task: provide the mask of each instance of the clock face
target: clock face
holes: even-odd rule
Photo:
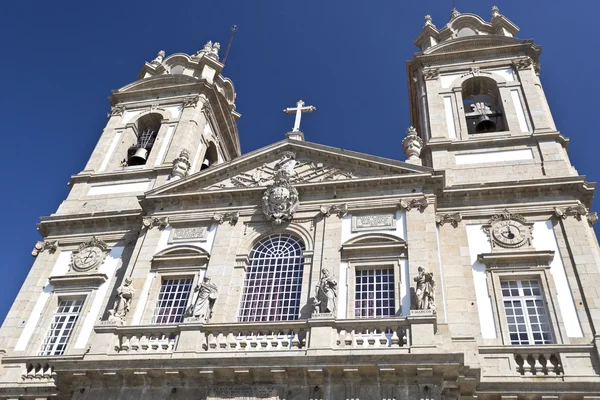
[[[527,237],[526,232],[526,227],[520,222],[512,220],[503,220],[495,223],[492,228],[492,233],[495,240],[501,244],[510,247],[518,247],[523,244]]]
[[[83,249],[73,257],[73,265],[75,270],[80,271],[88,271],[98,266],[102,261],[104,257],[104,253],[100,248],[96,247],[88,247]]]

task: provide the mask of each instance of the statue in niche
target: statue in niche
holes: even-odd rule
[[[431,310],[435,312],[436,309],[435,304],[434,292],[435,288],[435,281],[433,277],[433,273],[429,273],[422,267],[418,267],[418,276],[413,279],[416,283],[415,293],[416,297],[416,310]]]
[[[109,312],[109,322],[113,322],[124,323],[127,314],[130,310],[131,301],[135,292],[134,288],[131,286],[132,282],[131,278],[127,277],[124,282],[117,290],[117,296],[114,301],[113,308]]]
[[[202,323],[207,323],[210,319],[212,315],[212,310],[218,294],[216,285],[212,283],[210,277],[205,276],[202,283],[196,286],[194,290],[194,296],[191,304],[186,311],[186,317],[191,318],[195,321]]]
[[[321,278],[319,283],[316,287],[316,293],[314,306],[316,311],[318,305],[318,313],[329,313],[334,314],[337,309],[336,305],[337,291],[337,282],[332,277],[330,273],[326,268],[321,271]]]

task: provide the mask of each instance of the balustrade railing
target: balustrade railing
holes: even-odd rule
[[[119,329],[118,334],[118,341],[114,348],[117,353],[165,353],[174,352],[178,336],[178,329],[175,327],[166,327],[156,326],[154,327],[144,327],[145,329],[141,330],[137,328]]]
[[[404,347],[408,345],[409,325],[405,319],[359,319],[355,320],[345,320],[336,322],[337,337],[334,348],[366,348],[370,349],[377,348],[393,348]]]
[[[563,374],[563,368],[561,363],[559,354],[547,353],[538,353],[520,352],[515,354],[515,360],[518,372],[522,375],[536,376],[543,375],[555,376]]]
[[[306,347],[306,343],[308,327],[305,321],[293,321],[291,322],[267,322],[259,324],[244,325],[232,324],[207,325],[202,328],[205,334],[205,338],[202,348],[207,351],[250,351],[259,350],[263,351],[274,350],[286,350],[301,349]]]

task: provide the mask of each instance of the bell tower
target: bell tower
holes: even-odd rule
[[[235,91],[231,80],[222,75],[223,64],[219,60],[219,43],[208,42],[202,49],[191,55],[180,53],[165,56],[165,51],[160,51],[154,60],[145,63],[136,81],[112,92],[109,99],[111,106],[107,124],[84,170],[71,178],[72,191],[60,207],[56,214],[123,210],[139,208],[136,196],[146,191],[174,180],[180,179],[239,156],[241,152],[236,122],[241,116],[235,110]]]
[[[531,41],[516,38],[519,28],[493,7],[489,23],[475,14],[462,14],[454,9],[446,26],[438,30],[430,17],[426,15],[423,30],[414,43],[421,49],[407,64],[407,70],[412,123],[423,141],[424,146],[421,156],[423,165],[446,170],[449,185],[521,179],[519,180],[577,175],[567,156],[568,140],[557,131],[539,77],[541,48]]]

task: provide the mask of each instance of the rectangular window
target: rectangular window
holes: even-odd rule
[[[356,269],[355,273],[356,277],[355,292],[355,318],[366,318],[389,317],[395,315],[394,271],[394,268],[383,268],[381,269]]]
[[[75,324],[79,316],[84,299],[72,299],[68,300],[60,300],[50,328],[47,333],[39,353],[39,355],[45,356],[50,355],[61,355],[65,352],[67,345]]]
[[[152,321],[155,324],[168,324],[179,323],[183,321],[184,316],[192,285],[192,278],[185,279],[163,279],[162,282]]]
[[[545,305],[540,282],[536,280],[508,280],[501,282],[501,286],[504,305],[507,320],[511,343],[517,345],[528,345],[551,344],[553,343],[547,311]]]

